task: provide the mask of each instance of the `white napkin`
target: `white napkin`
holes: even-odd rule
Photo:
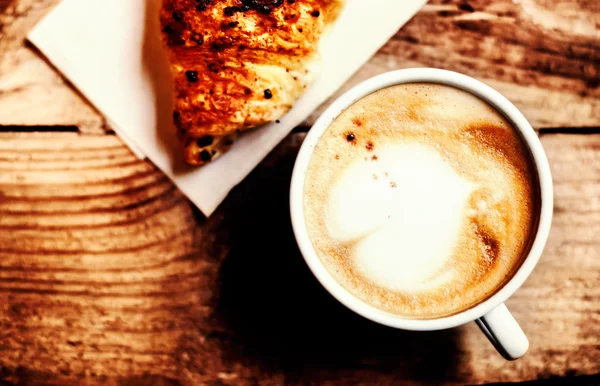
[[[349,0],[334,27],[321,43],[321,70],[316,80],[279,124],[273,123],[244,134],[224,156],[200,169],[183,166],[183,156],[172,126],[171,81],[169,69],[159,36],[158,11],[162,0],[64,0],[31,31],[28,38],[80,91],[107,119],[115,131],[138,156],[146,156],[172,180],[206,216],[211,214],[233,188],[296,126],[340,87],[361,66],[406,22],[416,13],[427,0]]]

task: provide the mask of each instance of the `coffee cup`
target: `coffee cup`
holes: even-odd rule
[[[301,252],[309,268],[327,291],[348,308],[368,319],[387,326],[406,330],[427,331],[451,328],[474,321],[504,357],[511,360],[523,356],[529,347],[528,339],[504,303],[522,285],[533,270],[541,255],[549,233],[553,207],[553,188],[548,160],[536,133],[528,122],[515,106],[498,92],[481,82],[465,75],[439,69],[419,68],[393,71],[369,79],[351,89],[333,102],[319,118],[308,133],[299,152],[293,172],[290,195],[290,207],[293,230]],[[377,306],[362,299],[350,291],[327,268],[317,252],[310,236],[305,214],[304,199],[309,165],[317,144],[336,119],[353,104],[372,94],[390,87],[408,84],[426,84],[447,86],[473,95],[493,108],[513,127],[529,154],[532,166],[530,177],[536,186],[536,220],[527,236],[528,242],[526,250],[508,279],[486,297],[460,311],[430,318],[408,317]],[[348,134],[348,141],[354,141],[354,134]]]

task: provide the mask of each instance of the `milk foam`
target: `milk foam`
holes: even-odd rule
[[[314,249],[328,271],[341,286],[358,298],[378,308],[407,317],[434,318],[452,314],[468,308],[489,297],[509,279],[522,262],[530,246],[530,235],[536,225],[539,199],[535,170],[528,152],[519,135],[503,116],[482,100],[466,92],[447,86],[431,84],[404,84],[380,90],[357,101],[334,120],[316,145],[306,174],[303,202],[307,230]]]
[[[369,280],[378,285],[392,290],[419,291],[436,287],[453,278],[455,273],[446,265],[452,256],[464,216],[465,207],[472,189],[472,184],[464,179],[433,150],[420,144],[392,143],[378,147],[378,158],[376,162],[369,158],[356,160],[349,165],[332,187],[326,205],[326,225],[331,237],[341,242],[356,241],[353,248],[352,257],[357,269]]]

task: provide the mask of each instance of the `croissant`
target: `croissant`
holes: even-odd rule
[[[175,95],[173,117],[184,151],[185,160],[191,165],[200,165],[217,158],[229,149],[240,132],[281,118],[292,106],[312,79],[318,66],[318,44],[323,34],[336,18],[345,0],[163,0],[160,16],[164,44],[168,52],[174,79]]]

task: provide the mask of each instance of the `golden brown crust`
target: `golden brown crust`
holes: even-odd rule
[[[278,119],[288,111],[310,81],[318,41],[326,25],[337,16],[342,0],[164,0],[160,16],[164,40],[169,50],[175,85],[175,104],[174,119],[186,148],[186,160],[193,164],[205,163],[205,159],[191,159],[192,155],[199,155],[202,147],[195,144],[197,139],[207,136],[220,140],[220,136],[229,135]],[[209,147],[210,158],[204,157],[210,159],[214,157]]]

